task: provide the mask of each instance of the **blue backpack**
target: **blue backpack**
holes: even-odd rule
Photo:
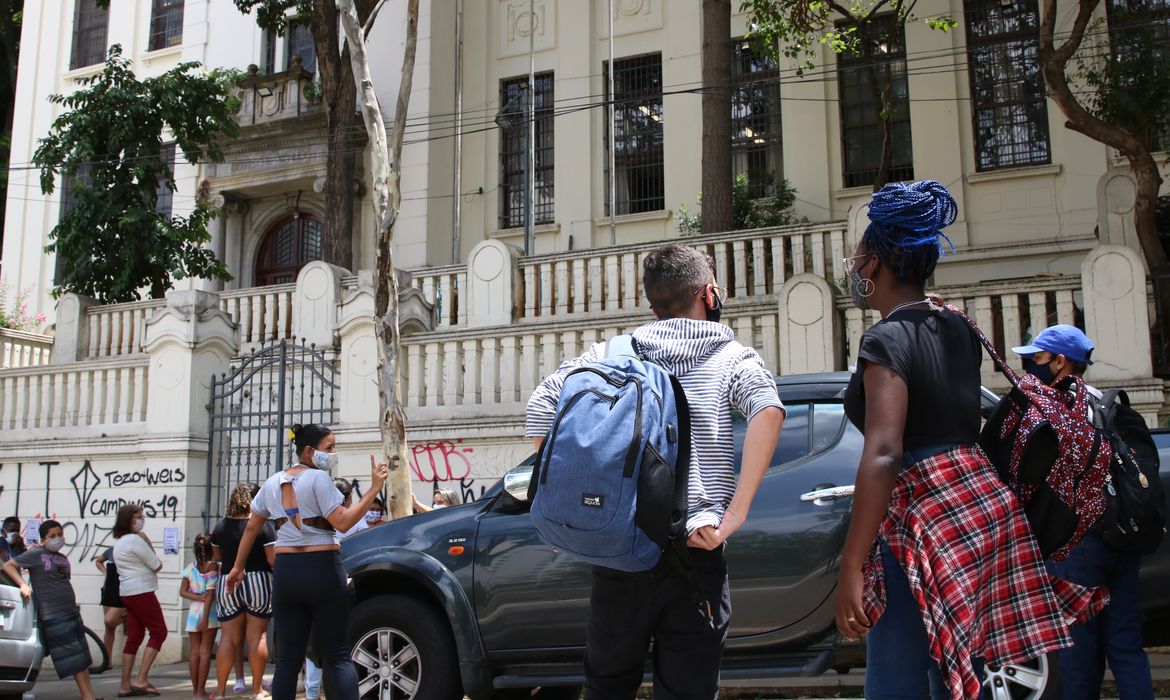
[[[668,548],[684,551],[690,445],[690,415],[683,388],[676,377],[638,354],[632,336],[624,334],[609,341],[605,358],[570,372],[565,379],[552,427],[542,446],[530,487],[531,519],[542,538],[552,546],[592,564],[630,572],[653,569]]]

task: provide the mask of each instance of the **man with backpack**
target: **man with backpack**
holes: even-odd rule
[[[1111,601],[1096,617],[1069,628],[1075,645],[1057,652],[1066,700],[1099,697],[1107,658],[1122,700],[1153,697],[1150,663],[1142,647],[1139,580],[1140,552],[1149,542],[1139,543],[1116,527],[1117,515],[1108,508],[1100,526],[1090,533],[1063,560],[1046,562],[1050,573],[1062,579],[1089,587],[1107,587]],[[1106,487],[1107,498],[1112,504],[1130,480],[1150,485],[1142,473],[1152,467],[1153,483],[1158,481],[1157,451],[1139,414],[1130,408],[1123,392],[1102,393],[1093,387],[1086,387],[1096,399],[1087,418],[1103,430],[1115,453],[1110,482]],[[1043,329],[1029,345],[1012,349],[1023,358],[1023,369],[1051,387],[1063,387],[1073,375],[1081,377],[1092,363],[1093,344],[1081,330],[1065,323]],[[1133,456],[1147,461],[1152,451],[1153,464],[1138,471]],[[1160,524],[1146,531],[1161,530]],[[1138,536],[1149,539],[1149,533]]]
[[[597,471],[643,473],[636,481],[638,501],[662,497],[649,491],[663,461],[660,449],[645,446],[661,436],[661,446],[679,445],[679,474],[685,473],[685,508],[678,490],[675,510],[681,533],[648,570],[594,565],[585,657],[586,698],[633,698],[642,682],[649,642],[654,641],[654,697],[715,698],[718,688],[720,663],[731,612],[724,546],[744,520],[776,447],[784,417],[773,376],[755,351],[738,343],[730,327],[718,323],[725,292],[717,286],[711,256],[685,245],[667,244],[649,253],[643,261],[643,289],[657,320],[640,326],[632,334],[594,345],[581,356],[566,362],[534,391],[527,408],[526,436],[533,438],[544,462],[534,501],[534,518],[543,498],[551,504],[556,496],[541,479],[571,445],[587,445],[591,439],[621,441],[630,426],[579,425],[563,418],[573,410],[577,397],[617,404],[627,382],[611,390],[583,389],[567,399],[574,374],[593,371],[618,353],[629,354],[627,367],[637,370],[642,362],[664,368],[680,391],[678,417],[662,426],[631,426],[636,436],[640,429],[651,436],[626,459],[599,466]],[[573,493],[582,510],[600,513],[623,493],[604,490],[599,484],[594,493]],[[739,477],[735,471],[731,412],[739,410],[748,420]],[[638,410],[659,395],[638,389]],[[648,531],[667,530],[668,523],[638,523]]]

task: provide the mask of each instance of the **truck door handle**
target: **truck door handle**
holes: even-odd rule
[[[849,497],[853,495],[855,487],[852,485],[825,487],[801,494],[800,499],[803,502],[812,502],[816,505],[821,506],[826,506],[831,504],[839,498]]]

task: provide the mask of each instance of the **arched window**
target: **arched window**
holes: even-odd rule
[[[322,256],[322,224],[316,219],[303,213],[298,216],[293,216],[280,220],[270,228],[261,245],[257,259],[255,281],[258,286],[281,284],[295,282],[299,270],[310,262],[320,260]]]

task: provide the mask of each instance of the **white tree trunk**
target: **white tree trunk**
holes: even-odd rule
[[[401,78],[393,124],[389,140],[372,80],[365,40],[365,30],[373,23],[374,13],[367,21],[365,29],[360,21],[353,0],[336,0],[347,42],[363,118],[368,134],[372,160],[371,178],[376,219],[376,252],[375,333],[377,338],[381,447],[390,468],[388,483],[387,513],[392,519],[410,515],[412,511],[410,473],[405,431],[405,420],[400,393],[398,302],[398,282],[393,262],[393,229],[400,201],[400,166],[405,124],[411,91],[417,40],[418,0],[408,0],[407,29]]]

